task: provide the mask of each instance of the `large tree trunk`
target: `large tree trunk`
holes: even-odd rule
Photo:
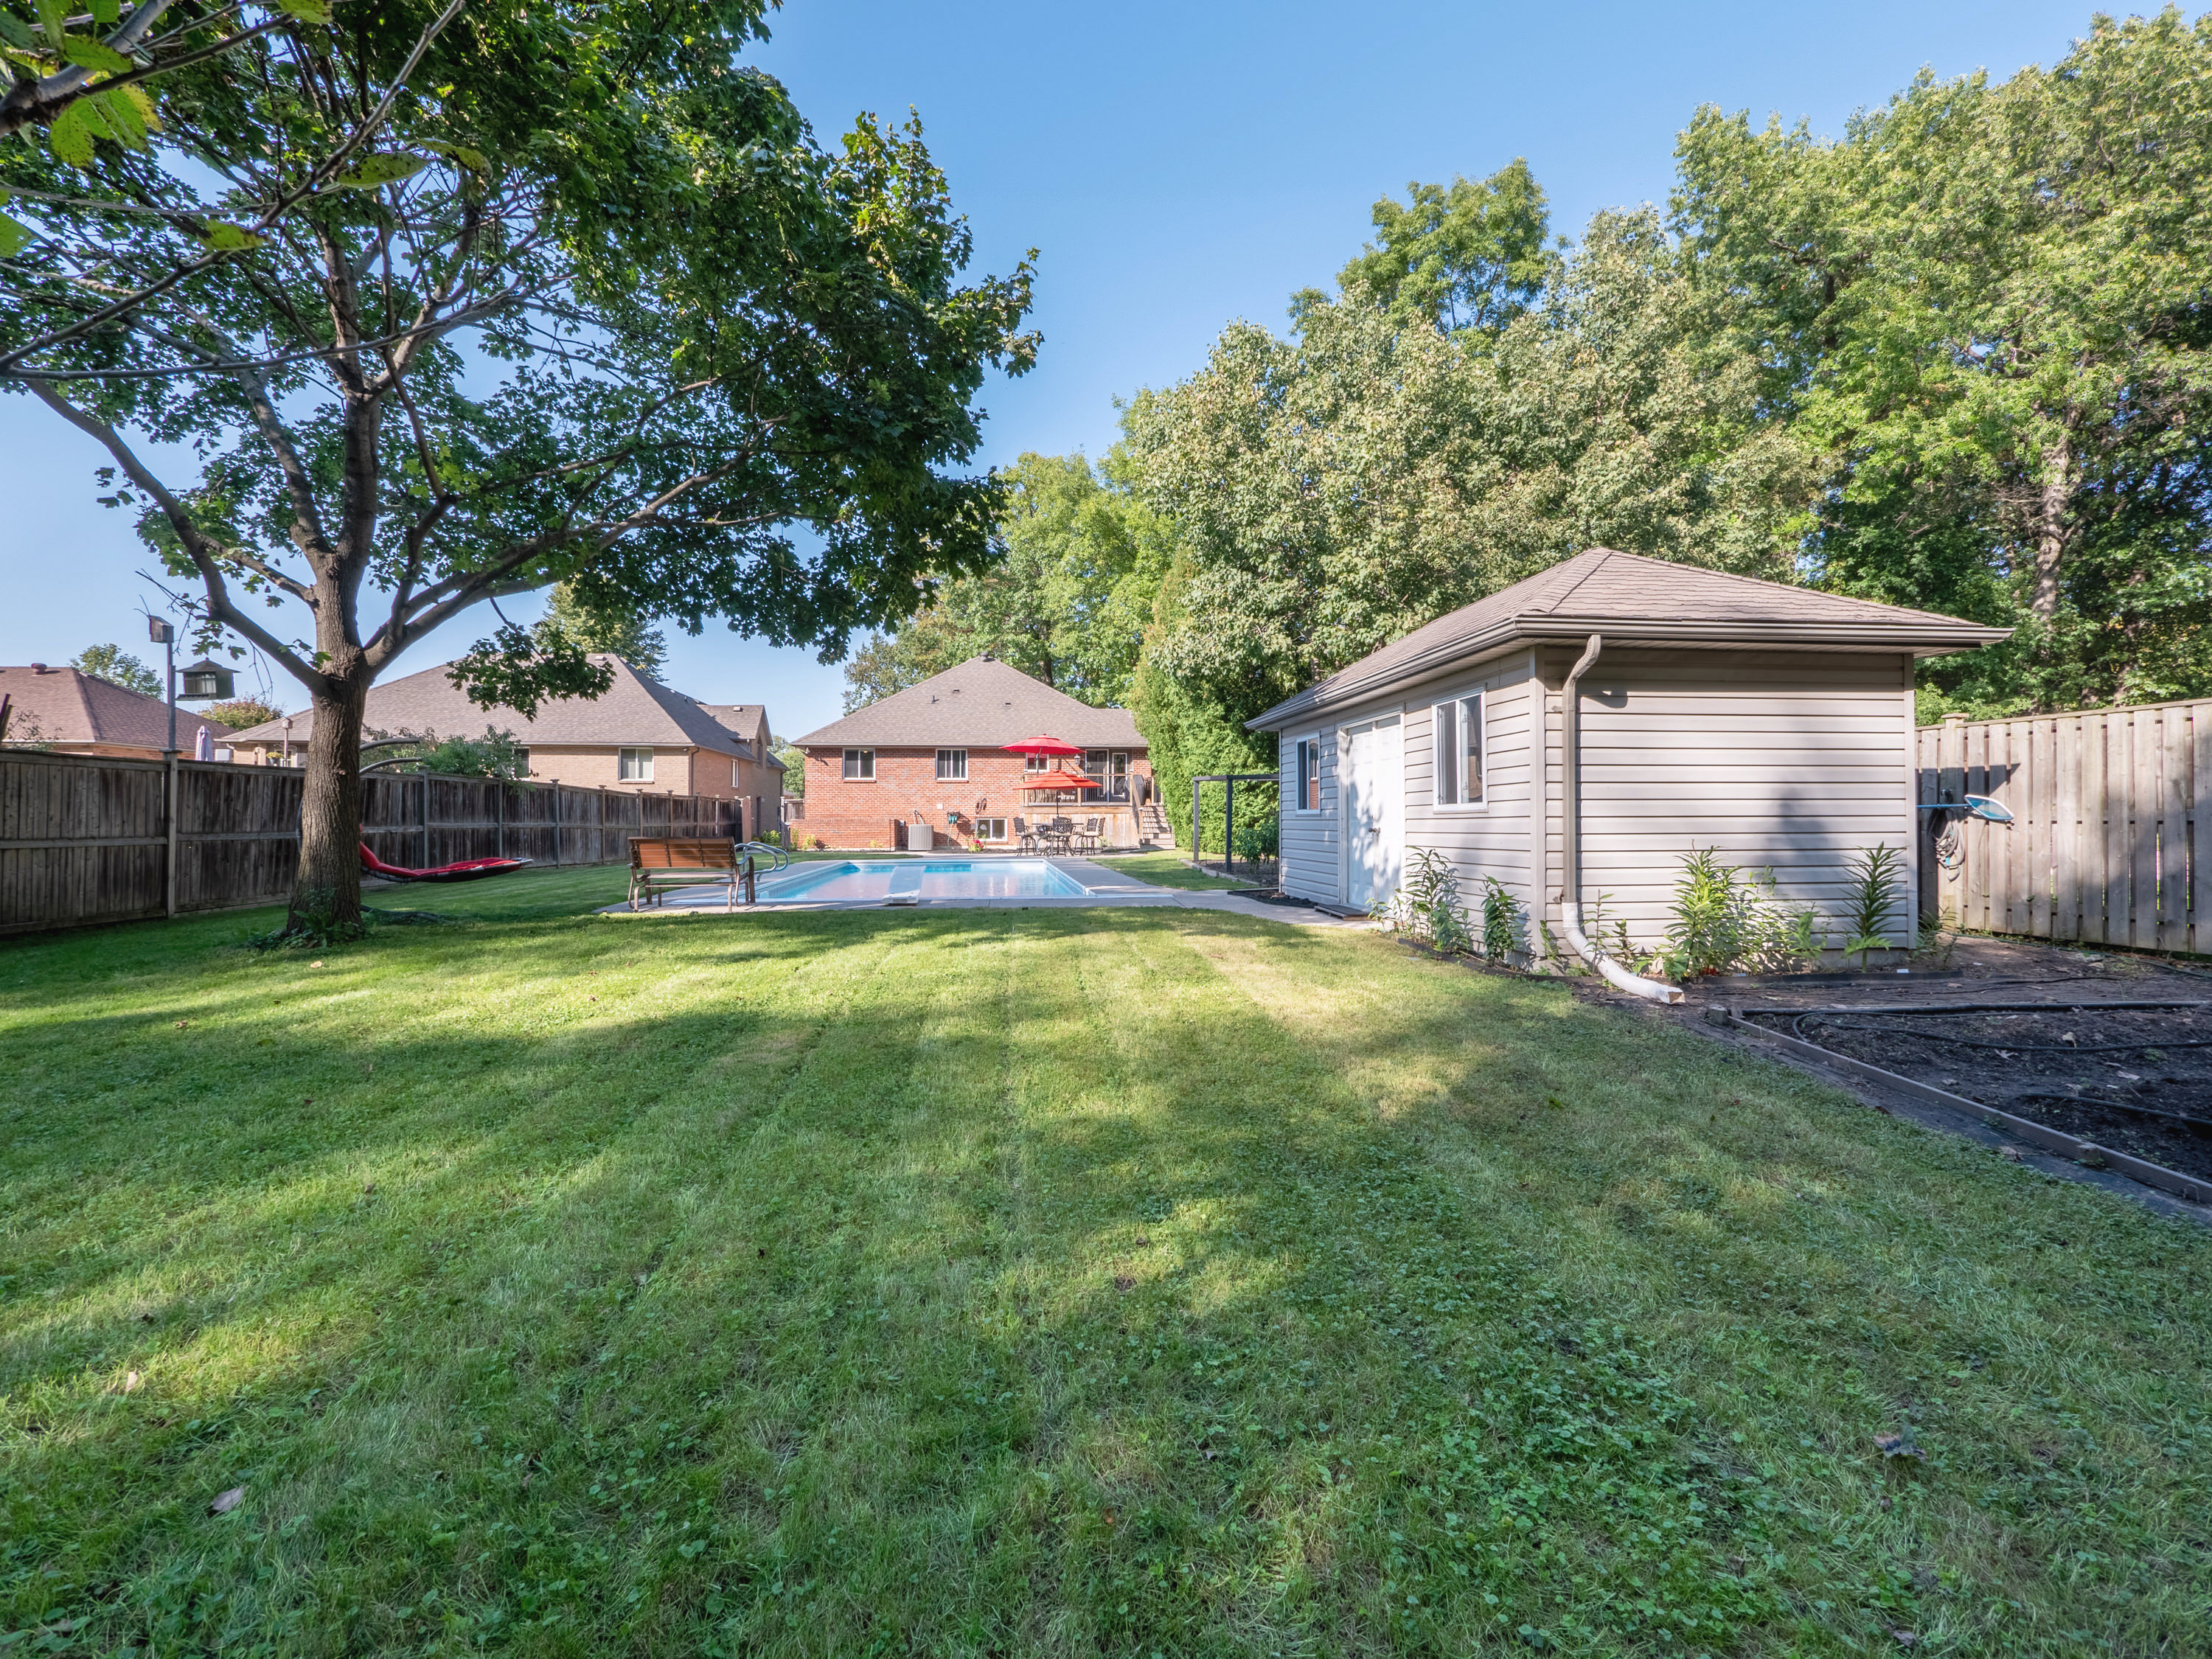
[[[2045,625],[2054,620],[2061,593],[2061,572],[2071,538],[2070,504],[2074,484],[2070,436],[2063,435],[2044,448],[2043,471],[2036,520],[2036,536],[2030,609]]]
[[[315,926],[347,930],[359,924],[362,914],[360,845],[362,817],[361,732],[370,675],[358,659],[329,676],[331,691],[316,691],[312,701],[313,720],[302,794],[300,864],[289,918],[294,927],[312,917]]]

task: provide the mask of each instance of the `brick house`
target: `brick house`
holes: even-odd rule
[[[698,795],[744,802],[744,831],[749,838],[776,826],[783,772],[772,752],[768,719],[763,705],[709,705],[653,682],[617,656],[597,655],[592,659],[614,670],[614,684],[600,698],[548,701],[529,718],[509,708],[483,709],[450,681],[445,665],[371,688],[363,726],[370,737],[470,737],[492,728],[510,733],[524,750],[530,779],[613,790]],[[313,727],[311,710],[242,731],[228,739],[235,759],[245,763],[278,764],[303,753]]]
[[[986,654],[879,701],[794,741],[805,755],[805,788],[801,815],[791,826],[801,842],[860,849],[948,844],[978,849],[1011,848],[1019,843],[1018,823],[1037,814],[1102,818],[1111,845],[1137,845],[1139,808],[1151,798],[1152,775],[1147,747],[1127,710],[1088,706]],[[1056,737],[1085,750],[1063,763],[1097,780],[1101,787],[1079,804],[1027,805],[1023,793],[1024,778],[1061,763],[1040,763],[1003,745],[1042,734]]]

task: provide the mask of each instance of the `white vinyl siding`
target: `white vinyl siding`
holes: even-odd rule
[[[1294,808],[1279,815],[1280,882],[1285,892],[1324,902],[1340,902],[1340,837],[1339,834],[1334,722],[1316,732],[1285,735],[1279,745],[1279,761],[1283,775],[1281,794]],[[1319,802],[1316,809],[1299,808],[1300,751],[1308,744],[1307,763],[1314,772],[1311,797]]]
[[[1837,944],[1853,854],[1881,841],[1904,853],[1909,879],[1917,851],[1899,700],[1911,687],[1911,661],[1899,654],[1607,650],[1583,682],[1581,890],[1585,908],[1602,894],[1606,931],[1620,918],[1640,949],[1660,942],[1683,859],[1696,848],[1713,848],[1729,863],[1753,872],[1771,867],[1783,902],[1820,908]],[[1561,864],[1557,692],[1547,698],[1553,744],[1546,817],[1547,890],[1556,889]],[[1573,653],[1553,653],[1546,677],[1557,684]],[[1912,925],[1901,904],[1899,924]]]
[[[1459,874],[1462,899],[1471,915],[1479,916],[1485,878],[1496,878],[1527,913],[1536,901],[1536,890],[1530,878],[1531,848],[1528,817],[1532,775],[1531,652],[1521,647],[1441,679],[1430,681],[1412,705],[1407,722],[1406,764],[1407,857],[1424,850],[1443,851]],[[1482,790],[1479,803],[1438,802],[1439,784],[1435,768],[1436,714],[1446,706],[1456,711],[1471,708],[1480,716]],[[1455,751],[1464,753],[1468,747],[1455,730],[1449,737]]]

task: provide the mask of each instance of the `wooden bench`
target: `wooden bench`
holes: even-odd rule
[[[658,904],[666,889],[719,884],[726,890],[726,909],[734,910],[741,884],[748,904],[756,901],[757,890],[754,860],[749,853],[742,854],[735,841],[633,838],[629,838],[630,860],[629,907],[634,912],[649,904]]]

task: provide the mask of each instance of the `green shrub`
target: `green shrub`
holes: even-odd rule
[[[1492,961],[1507,962],[1520,948],[1520,908],[1510,892],[1495,877],[1486,876],[1481,912],[1481,946],[1484,956]]]
[[[1387,928],[1425,941],[1439,951],[1453,953],[1470,952],[1476,943],[1460,896],[1458,872],[1449,858],[1433,848],[1413,852],[1400,882],[1382,913]]]
[[[1788,910],[1778,902],[1776,880],[1770,868],[1753,876],[1723,861],[1715,848],[1696,849],[1686,858],[1672,905],[1665,946],[1651,964],[1671,975],[1685,977],[1731,971],[1781,971],[1820,957],[1826,943],[1816,911],[1808,906]]]

